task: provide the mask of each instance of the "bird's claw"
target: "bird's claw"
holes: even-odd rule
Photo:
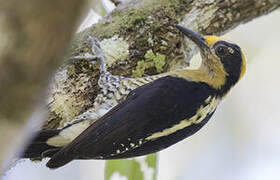
[[[100,62],[100,71],[101,73],[105,73],[106,71],[106,67],[104,54],[101,47],[98,39],[89,35],[87,35],[86,34],[85,39],[89,41],[91,45],[91,53],[87,53],[83,56],[77,56],[71,57],[71,59],[78,60],[84,59],[89,61],[90,64],[95,64],[97,58]],[[96,55],[93,55],[94,54]]]

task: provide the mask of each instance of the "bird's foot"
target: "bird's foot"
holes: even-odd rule
[[[75,56],[71,57],[71,59],[76,60],[85,60],[89,61],[90,64],[95,64],[98,59],[100,63],[100,70],[101,74],[103,74],[107,72],[106,67],[105,61],[105,57],[101,47],[98,39],[94,37],[87,35],[86,38],[90,43],[91,45],[91,53],[86,53],[85,55],[81,56]],[[93,55],[94,54],[96,55]]]

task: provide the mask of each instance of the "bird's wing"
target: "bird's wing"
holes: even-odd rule
[[[101,118],[94,123],[69,144],[53,156],[47,165],[54,168],[59,167],[74,159],[101,158],[112,156],[128,143],[141,145],[140,141],[154,133],[159,132],[178,123],[183,119],[187,119],[193,116],[199,108],[211,94],[211,88],[205,84],[201,83],[191,82],[181,78],[167,76],[158,79],[152,82],[137,88],[130,93],[126,99],[126,100],[116,106]]]

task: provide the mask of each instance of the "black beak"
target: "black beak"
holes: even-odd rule
[[[204,50],[208,49],[208,47],[205,41],[205,40],[204,36],[193,31],[184,27],[179,25],[175,25],[176,27],[177,28],[186,36],[196,44],[200,49],[204,51]]]

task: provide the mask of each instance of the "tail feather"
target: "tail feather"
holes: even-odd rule
[[[63,166],[73,160],[72,156],[68,156],[64,154],[64,152],[59,151],[59,152],[53,155],[51,159],[50,159],[46,165],[48,167],[52,169],[58,168]]]
[[[62,148],[60,147],[58,147],[52,146],[46,143],[48,139],[55,136],[59,134],[60,130],[43,130],[38,133],[32,141],[31,143],[26,149],[23,153],[22,158],[39,158],[50,157],[52,156]]]

